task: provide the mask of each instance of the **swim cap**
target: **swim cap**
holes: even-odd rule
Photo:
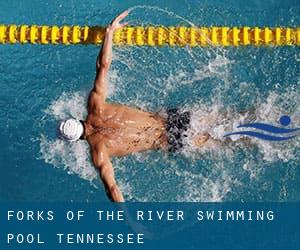
[[[73,142],[78,140],[80,138],[84,131],[84,129],[83,125],[79,120],[71,118],[60,122],[59,127],[59,137],[65,140]]]

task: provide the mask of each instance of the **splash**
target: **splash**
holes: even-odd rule
[[[115,169],[118,182],[127,200],[146,201],[219,201],[226,200],[233,192],[233,186],[238,185],[241,189],[243,185],[234,171],[237,171],[236,161],[238,149],[242,149],[246,155],[245,159],[240,160],[238,170],[242,176],[247,172],[253,181],[258,180],[263,172],[263,168],[266,163],[281,160],[285,162],[300,160],[297,150],[300,146],[300,140],[288,144],[274,144],[253,139],[249,142],[259,149],[259,154],[255,153],[248,143],[244,143],[240,141],[241,136],[235,140],[236,144],[225,144],[223,135],[235,125],[253,118],[253,114],[246,113],[242,114],[232,110],[224,114],[224,106],[219,103],[208,105],[204,103],[199,103],[191,107],[184,107],[184,109],[192,111],[192,118],[191,127],[183,153],[184,158],[179,161],[162,152],[148,153],[140,153],[123,158],[112,160]],[[72,144],[56,139],[51,140],[43,134],[40,139],[40,149],[41,157],[47,163],[65,170],[71,174],[75,174],[95,185],[98,176],[90,161],[88,145],[84,142],[79,142]],[[57,100],[53,102],[45,112],[52,115],[54,119],[66,117],[70,114],[82,115],[85,108],[84,98],[78,93],[64,94]],[[271,93],[265,102],[258,104],[254,115],[255,119],[277,119],[276,115],[285,104],[281,102],[279,106],[274,105],[281,96]],[[201,148],[195,147],[191,140],[197,135],[208,131],[213,139]],[[174,192],[174,182],[178,188],[174,196],[167,197],[159,190],[164,186],[164,192]],[[200,166],[213,166],[207,173],[199,171],[199,159],[201,163]],[[152,183],[161,180],[170,180],[164,185],[156,184],[154,188]],[[270,118],[264,114],[266,107],[272,107],[269,112],[273,114]],[[252,161],[253,156],[258,158],[260,153],[262,157],[261,161]],[[297,116],[300,112],[299,108],[296,108],[292,116]],[[294,93],[295,102],[300,101],[300,96]],[[142,177],[147,175],[147,181]],[[150,185],[151,191],[147,190]],[[164,162],[163,167],[160,162]]]
[[[84,108],[86,101],[87,95],[88,94],[84,93],[74,92],[76,93],[64,93],[46,109],[45,114],[49,115],[58,120],[68,119],[66,118],[73,117],[79,119],[84,119],[87,114],[87,112],[85,108]]]
[[[204,103],[199,104],[193,107],[185,107],[185,110],[192,110],[191,128],[186,142],[188,146],[186,150],[187,154],[192,151],[196,151],[205,152],[209,149],[218,147],[220,150],[220,146],[234,149],[235,145],[225,144],[225,136],[236,127],[244,128],[239,124],[244,124],[250,121],[254,121],[252,127],[258,124],[262,124],[258,121],[268,121],[271,123],[276,123],[283,113],[289,112],[292,118],[295,122],[295,127],[299,126],[299,119],[300,107],[296,104],[300,102],[300,94],[288,88],[286,91],[279,94],[277,93],[271,92],[265,101],[258,102],[254,108],[247,112],[241,113],[229,107],[228,108],[222,103],[215,103],[212,105],[208,105]],[[232,134],[231,139],[234,142],[241,143],[240,145],[245,151],[249,145],[249,143],[258,146],[261,152],[264,156],[264,160],[272,162],[280,159],[286,162],[295,159],[295,157],[299,157],[296,152],[300,145],[300,138],[295,136],[291,142],[287,143],[276,143],[264,141],[254,138],[247,140],[247,143],[240,142],[244,137],[242,131],[238,134]],[[208,132],[212,139],[213,143],[209,143],[200,149],[194,146],[193,138]],[[298,131],[298,129],[290,129],[276,128],[275,132],[286,133]],[[275,129],[271,126],[273,133]],[[290,98],[286,98],[288,95]],[[287,157],[282,157],[284,155]]]
[[[71,144],[56,138],[56,134],[53,138],[42,133],[39,139],[40,145],[40,158],[44,160],[46,164],[50,164],[55,167],[62,168],[69,174],[75,174],[84,179],[91,182],[94,186],[94,181],[97,176],[96,172],[90,161],[88,145],[84,141],[80,141]],[[52,126],[52,130],[55,131],[55,126],[53,129],[53,126],[57,125],[58,121],[64,119],[71,117],[75,117],[78,119],[84,119],[86,112],[85,108],[87,95],[77,92],[73,93],[64,93],[45,110],[45,114],[48,118],[49,126]]]
[[[278,83],[272,78],[278,67],[283,67],[285,57],[294,60],[287,51],[278,51],[279,56],[273,64],[273,58],[265,54],[260,61],[260,54],[250,49],[248,59],[245,51],[233,51],[221,49],[155,48],[124,47],[114,49],[113,63],[109,81],[109,101],[121,103],[153,112],[164,112],[167,107],[179,107],[192,113],[191,125],[182,155],[169,155],[163,152],[150,152],[140,153],[121,158],[112,159],[117,181],[127,200],[134,201],[216,201],[239,200],[268,200],[260,194],[269,189],[271,180],[264,177],[266,168],[286,162],[293,167],[299,163],[300,159],[299,151],[300,143],[299,137],[288,143],[276,144],[255,139],[246,140],[242,135],[234,135],[229,142],[225,140],[224,134],[228,133],[241,124],[266,121],[274,125],[283,114],[289,114],[296,127],[300,127],[300,94],[296,83],[286,79],[286,83]],[[40,156],[45,162],[95,184],[99,180],[90,160],[88,145],[84,142],[78,142],[71,146],[57,139],[49,133],[40,136]],[[51,130],[58,120],[72,116],[83,120],[86,115],[86,101],[88,90],[84,93],[74,92],[64,93],[45,110],[45,121],[43,125]],[[161,23],[161,12],[176,20],[187,21],[173,13],[141,6],[132,8],[134,12],[138,9],[143,10],[145,17]],[[208,132],[212,139],[200,148],[194,146],[193,137]],[[268,87],[261,86],[252,79],[261,73],[267,79],[262,83]],[[158,19],[151,18],[154,11]],[[293,76],[293,68],[288,68]]]
[[[69,145],[71,144],[66,145],[67,143],[61,140],[49,140],[45,135],[41,135],[40,142],[40,150],[41,158],[44,159],[45,163],[51,164],[55,167],[59,167],[64,169],[69,174],[75,174],[84,179],[94,184],[94,180],[98,177],[98,175],[93,167],[90,162],[89,152],[88,145],[83,142],[79,142]]]

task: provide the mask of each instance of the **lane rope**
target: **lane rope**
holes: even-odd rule
[[[180,26],[176,27],[172,26],[150,26],[146,27],[138,26],[133,27],[126,27],[115,32],[114,37],[114,44],[118,45],[139,46],[188,46],[192,47],[219,46],[245,46],[249,45],[256,46],[300,46],[300,27],[205,27],[188,27]],[[0,44],[15,44],[17,43],[24,44],[28,43],[33,44],[62,44],[66,45],[89,44],[102,44],[105,33],[105,27],[95,26],[60,26],[13,25],[0,25]]]

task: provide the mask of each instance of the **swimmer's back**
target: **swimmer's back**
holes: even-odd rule
[[[163,119],[151,113],[123,105],[117,104],[103,103],[101,108],[91,109],[86,121],[90,124],[97,130],[98,127],[101,131],[101,138],[99,133],[95,133],[88,141],[93,144],[103,141],[111,156],[120,156],[136,152],[138,152],[165,146],[166,142],[166,137],[165,124]]]

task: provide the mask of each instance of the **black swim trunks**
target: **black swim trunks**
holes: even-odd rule
[[[190,112],[180,112],[178,108],[175,108],[167,110],[168,115],[166,129],[167,127],[168,136],[169,152],[174,152],[178,151],[183,148],[183,140],[185,136],[186,138],[186,132],[190,127],[190,123],[191,117]]]

